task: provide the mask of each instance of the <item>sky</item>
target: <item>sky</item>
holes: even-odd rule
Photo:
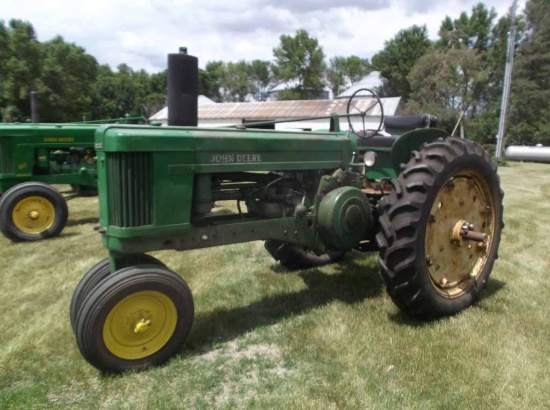
[[[113,68],[124,62],[134,69],[144,69],[151,73],[162,71],[167,67],[167,53],[177,53],[181,46],[187,47],[190,54],[198,57],[200,67],[213,60],[231,61],[260,59],[273,60],[273,47],[278,45],[281,34],[293,34],[301,28],[319,40],[326,57],[358,55],[369,58],[384,47],[384,42],[390,40],[398,31],[414,25],[426,25],[430,38],[435,39],[442,21],[447,16],[455,19],[464,11],[469,13],[478,0],[276,0],[93,0],[4,0],[0,10],[0,20],[8,21],[13,17],[31,22],[40,41],[46,41],[57,35],[84,48],[102,64],[108,64]],[[484,4],[498,13],[497,19],[506,14],[513,0],[487,0]],[[524,9],[525,0],[519,2],[518,12]]]

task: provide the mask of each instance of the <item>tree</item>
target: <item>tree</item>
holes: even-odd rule
[[[206,64],[205,70],[199,70],[199,93],[204,95],[217,102],[221,102],[222,98],[221,91],[224,72],[224,62],[220,61],[211,61]]]
[[[383,50],[373,56],[372,61],[372,65],[374,69],[380,71],[382,76],[387,80],[382,93],[389,96],[401,96],[405,102],[408,99],[411,89],[409,82],[407,78],[412,68],[418,60],[430,48],[431,43],[428,37],[426,26],[415,26],[399,31],[397,35],[391,40],[386,42]]]
[[[271,64],[269,61],[257,60],[252,61],[249,65],[249,77],[252,83],[252,88],[251,92],[253,96],[256,101],[264,101],[267,96],[267,91],[269,87],[273,82],[273,78],[271,68]]]
[[[30,91],[40,91],[42,87],[40,80],[40,71],[42,60],[42,52],[33,27],[30,23],[20,20],[12,19],[7,27],[1,28],[4,51],[6,55],[2,65],[3,75],[0,84],[0,94],[4,103],[3,118],[12,121],[24,121],[30,117]],[[7,49],[5,49],[7,36]]]
[[[316,38],[310,37],[307,31],[302,29],[297,31],[295,36],[285,35],[281,35],[280,40],[280,45],[273,49],[275,60],[273,69],[276,80],[297,84],[292,88],[291,99],[297,96],[302,99],[307,99],[318,98],[323,90],[323,80],[325,67],[323,50],[320,46]]]
[[[460,17],[453,21],[447,16],[443,22],[439,31],[440,39],[437,43],[438,46],[444,48],[460,48],[464,47],[474,49],[480,52],[486,51],[491,46],[491,31],[496,14],[495,9],[488,10],[484,3],[479,3],[472,8],[472,12],[470,16],[466,12],[461,13]]]
[[[427,111],[438,116],[444,128],[451,130],[461,113],[465,113],[471,108],[475,101],[474,92],[476,85],[483,73],[481,66],[481,58],[476,52],[468,48],[452,49],[443,49],[433,48],[418,60],[408,77],[411,87],[410,100],[405,109],[410,112],[420,112]]]
[[[348,57],[334,57],[329,60],[329,66],[326,72],[327,81],[335,96],[341,92],[341,88],[348,86],[358,81],[370,72],[371,66],[368,59],[363,59],[357,56],[353,55]]]
[[[513,76],[511,102],[507,143],[529,144],[538,143],[550,145],[550,112],[548,104],[550,100],[550,2],[546,0],[530,0],[526,6],[526,15],[527,25],[526,38],[517,51]]]
[[[249,76],[250,71],[247,63],[243,60],[236,63],[230,62],[223,65],[224,69],[222,77],[222,97],[224,102],[244,102],[247,96],[252,93],[252,82]]]
[[[42,87],[40,91],[40,116],[42,122],[61,122],[78,121],[91,116],[91,93],[97,74],[97,61],[82,48],[74,44],[65,42],[62,37],[58,36],[53,39],[42,44],[43,59],[41,69],[41,79]]]

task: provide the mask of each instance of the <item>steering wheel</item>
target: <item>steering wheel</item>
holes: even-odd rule
[[[383,128],[384,120],[384,111],[382,102],[378,95],[372,90],[365,87],[354,92],[348,101],[346,111],[349,125],[351,132],[352,132],[360,137],[364,137],[366,138],[375,135]],[[378,104],[380,107],[380,121],[377,129],[366,129],[365,118],[370,110]],[[353,128],[352,118],[360,115],[362,122],[362,129],[356,130]]]

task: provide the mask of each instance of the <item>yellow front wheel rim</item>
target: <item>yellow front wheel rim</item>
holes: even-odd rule
[[[12,213],[12,219],[13,223],[17,229],[24,233],[34,235],[39,234],[49,229],[53,225],[56,215],[55,208],[52,202],[46,198],[41,196],[28,196],[15,204]]]
[[[118,302],[108,314],[103,327],[103,340],[108,350],[114,355],[122,359],[131,360],[137,360],[150,356],[163,348],[173,335],[177,322],[177,310],[172,300],[163,293],[155,291],[141,291],[130,295]]]

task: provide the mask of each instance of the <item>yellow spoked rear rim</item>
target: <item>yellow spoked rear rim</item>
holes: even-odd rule
[[[122,359],[131,360],[137,360],[150,356],[163,348],[173,335],[177,322],[177,309],[171,299],[163,293],[155,291],[141,291],[127,296],[115,305],[106,318],[103,328],[103,340],[108,350],[114,355]]]
[[[15,204],[12,213],[12,221],[16,228],[22,232],[33,235],[35,234],[39,234],[49,229],[54,223],[56,215],[55,208],[52,202],[41,196],[28,196]]]
[[[489,185],[484,177],[474,170],[464,170],[450,177],[438,194],[432,207],[426,231],[426,260],[431,281],[438,293],[451,298],[460,296],[466,292],[474,281],[478,279],[482,272],[493,244],[496,223],[495,202]],[[452,240],[453,228],[463,222],[470,224],[481,234],[485,234],[488,239],[485,243],[463,240]]]

